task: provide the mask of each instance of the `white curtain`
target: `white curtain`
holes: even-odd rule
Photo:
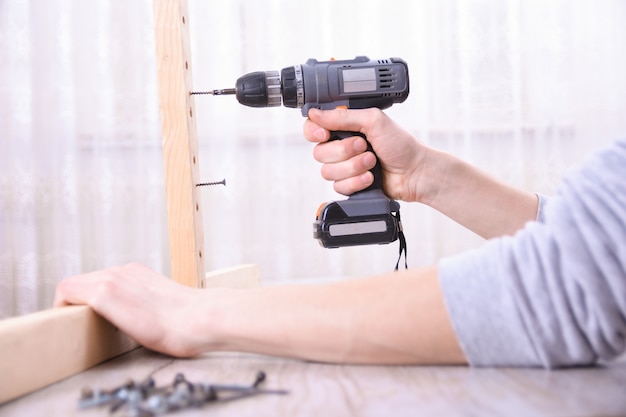
[[[388,110],[392,117],[427,144],[455,153],[510,183],[534,191],[552,194],[566,171],[579,164],[588,153],[626,133],[626,3],[622,0],[451,0],[429,1],[321,0],[306,3],[286,0],[190,1],[189,23],[191,30],[194,85],[197,90],[232,87],[237,77],[249,71],[279,69],[313,58],[400,57],[409,63],[412,93],[407,101]],[[0,0],[0,318],[50,307],[56,282],[68,275],[137,260],[167,274],[169,266],[151,2]],[[395,263],[397,245],[326,250],[312,238],[312,219],[320,202],[340,198],[322,178],[301,131],[303,119],[297,109],[253,109],[240,106],[233,97],[196,97],[202,180],[227,180],[227,186],[202,189],[208,270],[249,262],[260,264],[265,282],[374,274],[390,270]],[[402,216],[407,236],[409,266],[421,266],[482,243],[479,238],[424,206],[402,203]]]

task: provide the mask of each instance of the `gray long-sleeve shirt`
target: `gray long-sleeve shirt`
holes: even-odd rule
[[[538,221],[530,222],[514,236],[492,239],[479,249],[439,261],[439,276],[445,300],[456,334],[470,364],[476,366],[542,366],[551,368],[595,363],[599,359],[612,359],[626,350],[626,139],[591,157],[582,168],[567,177],[558,194],[546,202],[541,200]]]

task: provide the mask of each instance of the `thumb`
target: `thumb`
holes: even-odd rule
[[[351,110],[343,108],[339,108],[331,110],[322,110],[311,108],[308,113],[309,119],[318,125],[332,131],[347,131],[358,132],[366,134],[371,122],[373,118],[372,111],[381,111],[377,109],[367,109]]]

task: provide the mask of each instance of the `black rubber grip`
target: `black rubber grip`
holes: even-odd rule
[[[380,162],[377,157],[371,145],[364,134],[359,132],[341,131],[330,131],[330,137],[329,141],[337,140],[341,140],[346,138],[355,136],[359,136],[366,140],[367,146],[367,151],[371,152],[375,155],[376,159],[376,165],[370,170],[374,177],[374,181],[369,187],[365,189],[351,195],[354,196],[361,193],[368,192],[374,190],[381,190],[382,192],[383,187],[382,168]]]

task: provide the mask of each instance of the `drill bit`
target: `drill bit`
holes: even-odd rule
[[[205,94],[216,95],[232,95],[236,94],[236,89],[234,88],[229,88],[225,89],[217,89],[209,91],[190,92],[190,95],[201,95]]]

